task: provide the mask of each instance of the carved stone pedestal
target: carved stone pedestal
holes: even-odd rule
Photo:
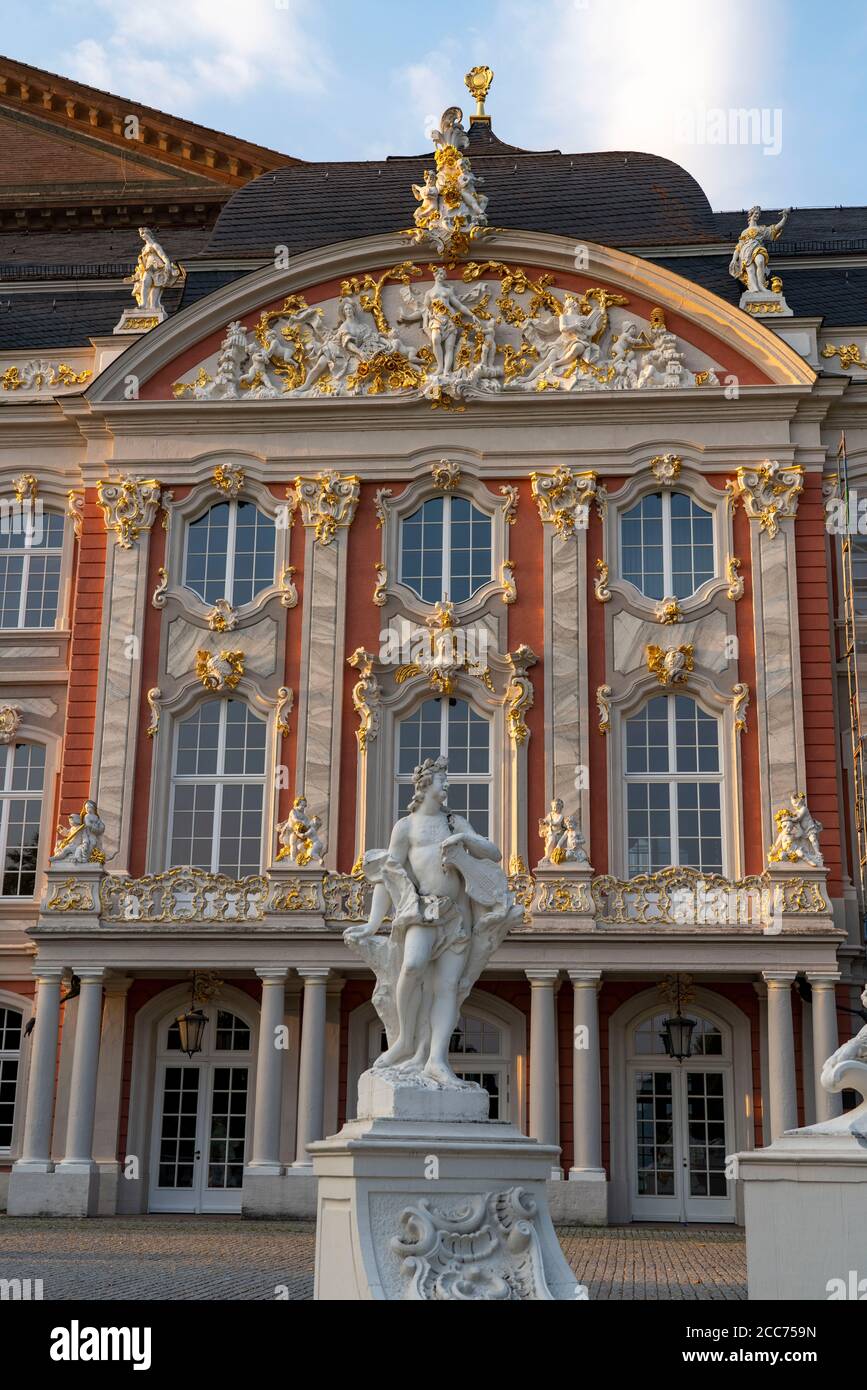
[[[505,1122],[441,1122],[369,1118],[350,1121],[339,1134],[309,1146],[318,1183],[315,1299],[353,1301],[569,1300],[587,1297],[562,1255],[546,1206],[545,1181],[558,1158],[557,1147],[539,1144]]]
[[[826,1300],[830,1298],[863,1298],[867,1292],[867,1135],[851,1132],[852,1112],[822,1124],[786,1132],[769,1147],[738,1155],[738,1176],[743,1179],[748,1273],[749,1300]]]

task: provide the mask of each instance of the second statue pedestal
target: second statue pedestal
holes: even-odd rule
[[[465,1300],[572,1300],[588,1296],[563,1257],[547,1208],[545,1183],[560,1154],[556,1147],[539,1144],[505,1122],[399,1119],[379,1117],[350,1120],[338,1134],[308,1146],[318,1184],[315,1298],[322,1300],[426,1301]]]

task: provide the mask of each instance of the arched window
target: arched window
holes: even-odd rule
[[[633,507],[622,513],[620,521],[621,577],[631,582],[647,598],[658,600],[668,597],[687,598],[715,574],[713,514],[684,493],[664,491],[646,495]]]
[[[183,583],[209,605],[224,597],[235,607],[249,603],[261,592],[275,583],[275,548],[276,534],[274,522],[249,501],[230,500],[215,504],[187,526]]]
[[[265,785],[266,724],[238,699],[213,699],[199,706],[194,713],[176,725],[169,841],[169,859],[172,866],[189,865],[236,878],[260,872]]]
[[[45,769],[45,747],[41,744],[19,742],[0,746],[0,861],[3,867],[1,897],[32,897],[35,891],[39,836],[42,811]]]
[[[671,1014],[671,1009],[644,1019],[637,1024],[633,1033],[633,1051],[636,1056],[662,1056],[666,1054],[663,1038],[665,1021]],[[686,1016],[692,1019],[695,1025],[692,1035],[690,1051],[690,1056],[719,1057],[725,1053],[725,1037],[714,1022],[686,1010]]]
[[[429,499],[401,522],[399,578],[426,603],[448,600],[456,604],[467,600],[492,579],[492,520],[464,497],[446,495]]]
[[[64,516],[53,512],[43,511],[21,526],[5,517],[0,527],[0,627],[9,629],[32,628],[53,628],[56,622],[59,598],[64,526]]]
[[[700,708],[688,695],[660,696],[651,698],[637,713],[625,720],[626,850],[628,876],[654,872],[671,865],[689,866],[708,873],[723,873],[723,846],[721,812],[722,779],[718,720]]]
[[[446,755],[449,760],[449,809],[464,817],[481,835],[489,836],[490,829],[491,784],[490,722],[463,700],[445,697],[428,700],[399,723],[397,756],[398,814],[405,812],[413,793],[412,770],[425,759]]]
[[[11,1150],[16,1098],[18,1086],[23,1014],[9,1007],[0,1005],[0,1153]]]

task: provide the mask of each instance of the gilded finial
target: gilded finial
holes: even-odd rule
[[[488,66],[475,66],[465,75],[465,83],[470,94],[476,101],[476,111],[471,119],[487,119],[484,104],[486,98],[494,77],[493,71]]]

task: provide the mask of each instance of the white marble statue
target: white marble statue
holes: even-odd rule
[[[447,759],[426,759],[414,772],[414,793],[406,815],[397,821],[387,850],[366,851],[363,861],[365,875],[374,886],[369,921],[349,927],[343,938],[364,957],[378,978],[373,1000],[386,1030],[388,1046],[372,1068],[416,1085],[452,1089],[476,1089],[472,1083],[461,1082],[448,1064],[449,1047],[461,1005],[487,962],[510,928],[523,920],[523,910],[510,892],[498,847],[476,832],[466,820],[448,810]],[[390,937],[377,936],[390,912],[392,920]]]
[[[800,861],[815,867],[824,867],[824,861],[819,842],[822,824],[814,819],[807,806],[805,792],[797,792],[790,797],[790,808],[783,808],[776,813],[777,834],[768,854],[769,862]]]
[[[783,210],[778,223],[766,225],[759,224],[760,206],[754,206],[749,210],[747,227],[741,232],[730,262],[729,273],[743,284],[748,292],[769,292],[768,273],[769,256],[768,245],[780,237],[791,209]]]
[[[483,178],[474,174],[470,161],[463,153],[468,144],[468,136],[462,125],[462,110],[451,106],[442,115],[439,128],[432,131],[436,171],[425,169],[423,184],[411,186],[414,198],[419,205],[414,212],[415,231],[413,239],[417,242],[430,241],[441,255],[456,246],[457,239],[465,243],[487,225],[487,197],[477,189]]]
[[[99,816],[95,800],[87,800],[79,813],[71,813],[68,817],[68,826],[58,828],[57,841],[50,859],[51,864],[66,862],[78,865],[104,861],[102,850],[102,841],[106,826]]]
[[[143,244],[132,276],[126,281],[133,286],[132,294],[138,307],[144,311],[158,313],[162,310],[162,291],[179,283],[183,278],[183,273],[179,266],[173,262],[148,227],[140,227],[138,231]]]
[[[600,356],[599,346],[594,340],[604,321],[605,309],[596,302],[585,314],[580,307],[580,297],[572,292],[565,294],[561,313],[556,317],[530,319],[524,329],[524,337],[539,353],[539,360],[523,380],[527,386],[542,381],[572,389],[578,379],[577,363],[582,360],[593,364]]]
[[[584,848],[585,838],[579,829],[576,817],[564,815],[564,804],[561,798],[554,798],[551,803],[549,813],[539,821],[539,835],[544,841],[544,859],[552,864],[575,863],[585,865],[589,862]]]
[[[843,1044],[823,1064],[820,1079],[823,1088],[830,1093],[838,1093],[846,1089],[853,1089],[861,1095],[862,1103],[856,1110],[847,1112],[843,1117],[829,1123],[831,1127],[838,1128],[845,1123],[847,1129],[863,1142],[867,1142],[867,1024],[865,1024],[854,1038]],[[861,994],[861,1003],[867,1008],[867,986]],[[812,1128],[821,1129],[821,1124]]]

